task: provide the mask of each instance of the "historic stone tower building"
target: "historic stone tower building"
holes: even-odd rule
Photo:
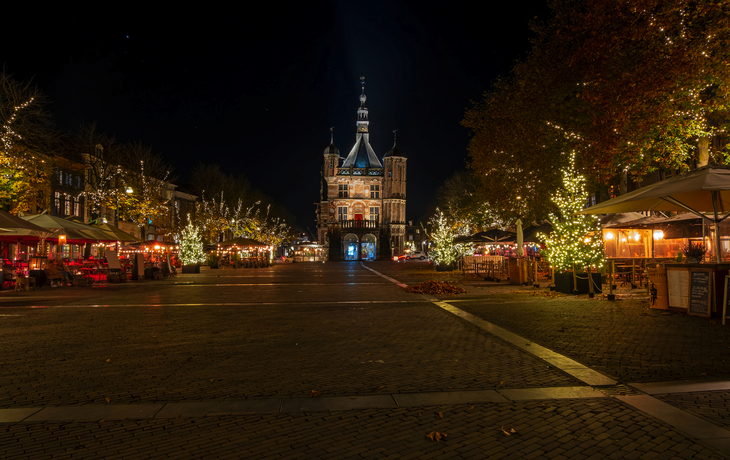
[[[329,244],[329,260],[370,260],[403,254],[405,233],[406,179],[406,158],[395,145],[384,155],[381,163],[370,144],[368,109],[364,106],[367,98],[364,92],[365,78],[361,78],[362,91],[357,115],[355,143],[346,158],[341,158],[339,149],[334,145],[332,136],[330,145],[325,149],[321,181],[320,201],[317,205],[318,239],[320,244]],[[340,159],[344,160],[340,166]]]

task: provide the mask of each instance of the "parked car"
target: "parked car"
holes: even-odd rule
[[[428,257],[422,252],[414,252],[407,255],[406,256],[406,260],[415,259],[424,260]]]

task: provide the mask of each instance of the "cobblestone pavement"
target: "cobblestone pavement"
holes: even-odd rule
[[[698,392],[678,394],[669,394],[656,396],[658,399],[671,404],[717,425],[730,429],[730,391],[708,391],[704,392]]]
[[[0,458],[25,459],[99,458],[116,459],[159,458],[299,458],[423,459],[436,458],[483,459],[651,459],[692,458],[703,459],[724,458],[712,450],[635,411],[628,409],[615,400],[586,400],[539,401],[467,406],[435,406],[413,409],[373,410],[270,416],[207,417],[191,419],[87,422],[0,425]],[[444,440],[435,442],[425,436],[435,431],[447,434]],[[516,433],[507,437],[502,431],[514,429]]]
[[[610,302],[604,300],[570,296],[546,297],[547,289],[521,288],[466,280],[459,282],[470,291],[464,295],[439,297],[466,311],[625,382],[641,382],[713,378],[730,378],[730,327],[721,325],[720,321],[648,308],[648,300],[626,300]],[[412,285],[429,277],[426,270],[408,270],[397,264],[381,265],[376,268],[397,279],[408,279]],[[452,280],[457,281],[461,279],[459,274],[451,274]]]
[[[599,300],[549,299],[522,294],[512,294],[459,302],[458,307],[574,359],[597,370],[613,376],[623,382],[640,382],[730,377],[730,329],[707,319],[649,309],[642,301],[629,301],[611,302]]]
[[[67,302],[79,305],[100,303],[132,305],[128,307],[88,308],[2,309],[3,313],[21,315],[1,317],[0,341],[3,351],[0,361],[0,407],[94,403],[115,403],[308,396],[314,389],[324,396],[479,389],[582,385],[577,380],[438,309],[428,302],[396,303],[392,300],[415,300],[389,282],[361,268],[340,272],[331,265],[327,277],[320,278],[321,284],[302,284],[305,273],[294,264],[259,272],[264,283],[277,273],[282,281],[296,279],[299,285],[277,284],[279,293],[260,292],[260,286],[213,286],[210,274],[177,278],[195,281],[195,285],[151,284],[137,288],[117,288],[114,296],[98,291],[88,298],[49,299],[59,304]],[[355,270],[367,285],[348,285]],[[357,302],[344,304],[320,303],[322,298],[333,301],[349,298]],[[225,302],[252,302],[245,305],[218,305]],[[208,300],[207,305],[184,306],[183,303],[199,303]],[[388,303],[362,303],[387,299]],[[180,306],[161,307],[160,303]]]
[[[466,322],[355,263],[283,265],[259,270],[212,270],[165,280],[87,288],[59,288],[27,293],[0,292],[0,409],[88,404],[94,406],[123,404],[307,397],[315,390],[323,397],[519,388],[577,387],[585,383]],[[614,398],[591,398],[302,413],[185,417],[175,419],[0,423],[0,459],[35,458],[544,458],[724,458],[719,451]],[[662,314],[630,302],[606,302],[532,296],[510,286],[468,282],[469,294],[443,298],[474,314],[625,382],[724,376],[725,329],[704,319]],[[430,278],[459,282],[458,274],[435,275],[425,263],[400,264],[381,262],[367,265],[410,285]],[[447,432],[447,439],[438,443],[425,437],[432,431]],[[663,398],[666,402],[693,412],[692,404]],[[670,355],[682,365],[660,362]],[[716,409],[727,395],[714,397]],[[698,414],[718,425],[718,417]],[[618,384],[618,395],[631,390]],[[518,431],[507,437],[500,428]],[[717,349],[717,356],[701,354]]]

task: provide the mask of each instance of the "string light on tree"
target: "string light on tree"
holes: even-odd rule
[[[562,170],[563,186],[552,197],[552,201],[559,207],[559,215],[550,214],[550,220],[553,225],[553,233],[548,236],[541,233],[537,235],[547,247],[542,253],[556,271],[572,270],[574,266],[579,269],[584,270],[590,267],[600,269],[605,263],[602,236],[596,217],[592,215],[577,215],[576,213],[584,208],[587,202],[588,194],[585,188],[585,178],[575,170],[575,152],[570,157],[570,166]]]
[[[431,256],[434,262],[439,265],[448,265],[454,262],[457,257],[469,249],[471,245],[467,244],[455,243],[454,239],[459,236],[469,235],[469,230],[468,225],[453,222],[449,222],[442,211],[438,210],[438,215],[433,217],[430,222],[431,233],[428,235],[435,244],[435,248],[431,252]]]
[[[203,244],[202,237],[197,227],[192,224],[192,222],[189,222],[187,226],[181,231],[180,246],[180,258],[183,264],[188,265],[204,262],[206,259],[203,250]],[[188,215],[188,220],[190,221],[190,217]]]

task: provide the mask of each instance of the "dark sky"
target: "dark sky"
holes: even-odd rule
[[[337,2],[299,2],[289,6],[274,1],[236,11],[218,8],[213,14],[197,11],[156,14],[135,9],[97,12],[44,11],[45,19],[30,11],[32,23],[5,21],[0,31],[3,45],[0,59],[17,78],[32,78],[50,96],[57,125],[66,131],[75,131],[81,121],[96,121],[102,131],[124,141],[138,140],[157,148],[172,166],[180,184],[186,182],[189,169],[200,161],[218,163],[228,172],[245,174],[261,190],[289,209],[303,226],[313,227],[323,149],[329,144],[329,127],[335,126],[335,143],[344,155],[353,146],[361,76],[366,76],[371,142],[379,158],[393,146],[393,129],[398,129],[398,145],[408,158],[408,219],[423,219],[438,187],[454,171],[465,166],[468,132],[459,124],[470,100],[477,100],[497,75],[507,73],[513,62],[527,52],[530,34],[527,23],[536,16],[544,19],[548,11],[544,1],[504,2],[487,1],[476,7],[448,1],[434,7],[425,2],[341,1]]]

